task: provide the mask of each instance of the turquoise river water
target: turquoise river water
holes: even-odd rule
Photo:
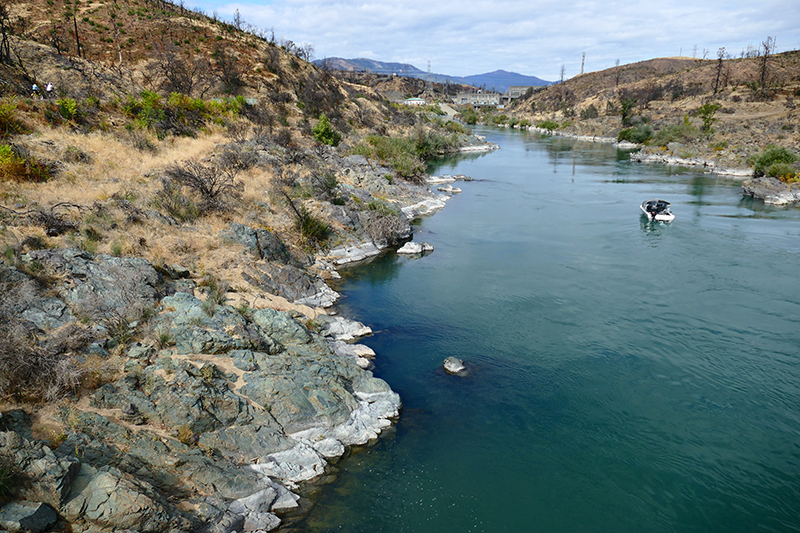
[[[305,531],[389,532],[539,531],[544,532],[718,532],[800,531],[800,209],[768,207],[743,197],[738,182],[692,170],[637,164],[611,146],[495,129],[479,130],[503,148],[495,153],[454,158],[438,163],[432,173],[464,173],[477,181],[455,184],[463,189],[442,211],[419,222],[414,239],[433,243],[435,252],[417,260],[388,254],[370,263],[342,271],[342,313],[370,325],[376,333],[363,341],[377,351],[375,373],[400,393],[405,406],[396,428],[342,462],[336,480],[317,491],[313,510],[296,528]],[[637,205],[654,196],[670,201],[677,218],[672,224],[647,223]],[[448,376],[440,365],[451,354],[468,362],[472,370],[467,377]]]

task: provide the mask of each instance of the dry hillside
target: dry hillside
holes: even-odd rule
[[[744,166],[750,156],[773,144],[800,151],[800,117],[796,102],[800,96],[800,52],[794,51],[768,56],[719,60],[700,60],[688,58],[661,58],[581,75],[556,85],[533,91],[513,104],[506,112],[520,120],[526,120],[532,124],[550,121],[563,131],[587,135],[615,137],[625,128],[652,128],[650,142],[681,145],[680,152],[686,157],[713,155],[732,165]],[[720,106],[711,117],[711,135],[702,132],[702,118],[696,113],[705,103]],[[694,128],[694,133],[677,139],[664,134],[659,139],[658,132],[686,122]],[[622,113],[626,105],[628,114],[623,123]]]

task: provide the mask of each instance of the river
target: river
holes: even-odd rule
[[[363,341],[377,352],[375,373],[400,393],[405,406],[398,424],[375,444],[343,460],[335,480],[314,494],[315,508],[296,529],[306,531],[389,532],[541,531],[546,532],[732,532],[800,531],[800,209],[770,207],[742,197],[739,183],[692,169],[635,164],[612,146],[500,129],[478,130],[502,148],[495,153],[455,157],[436,163],[433,173],[467,174],[476,181],[455,183],[464,193],[454,196],[443,211],[419,221],[414,239],[433,243],[435,252],[418,260],[387,254],[367,264],[342,271],[342,312],[371,326],[376,333]],[[645,222],[638,207],[643,200],[657,197],[670,201],[677,220],[670,224]],[[471,372],[463,378],[444,374],[440,364],[451,354],[468,362]]]

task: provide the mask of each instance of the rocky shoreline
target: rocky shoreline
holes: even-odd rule
[[[7,530],[46,531],[65,526],[74,532],[97,533],[115,531],[232,533],[276,530],[284,517],[303,507],[298,488],[328,472],[350,447],[370,444],[400,416],[401,398],[370,371],[374,351],[355,342],[372,331],[362,324],[325,312],[339,296],[324,280],[339,278],[336,268],[372,257],[388,248],[388,242],[365,238],[361,223],[345,207],[333,206],[328,219],[347,223],[353,238],[304,265],[294,259],[280,240],[268,230],[232,223],[220,236],[246,251],[238,267],[244,282],[292,303],[290,310],[231,304],[230,295],[207,286],[182,265],[155,265],[140,257],[115,257],[72,248],[33,250],[0,262],[0,284],[10,289],[15,312],[25,326],[50,337],[66,331],[79,331],[92,342],[76,348],[84,372],[95,371],[98,386],[90,393],[57,401],[34,416],[24,408],[6,410],[0,417],[0,458],[13,466],[12,477],[25,481],[15,491],[15,500],[0,507],[0,527]],[[411,238],[410,221],[445,207],[449,195],[429,191],[442,179],[432,178],[427,185],[396,184],[387,188],[386,170],[360,156],[340,157],[328,153],[328,161],[345,178],[339,183],[343,193],[374,202],[374,193],[390,199],[406,222],[406,239]],[[144,328],[153,342],[129,341]],[[138,321],[125,320],[132,309],[140,310]],[[470,149],[497,149],[478,142]],[[445,177],[446,182],[467,177]]]

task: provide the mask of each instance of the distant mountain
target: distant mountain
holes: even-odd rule
[[[501,92],[507,91],[510,86],[527,85],[536,86],[551,85],[552,83],[533,76],[528,76],[502,70],[489,73],[461,77],[435,73],[431,73],[431,81],[441,83],[459,83]],[[385,75],[395,75],[423,79],[427,78],[428,73],[409,64],[386,62],[362,58],[352,59],[346,59],[333,57],[314,61],[318,66],[326,63],[329,69],[359,71]]]
[[[470,85],[500,92],[506,92],[510,86],[541,86],[554,84],[552,82],[546,81],[534,76],[528,76],[502,70],[498,70],[488,73],[468,76],[461,78],[461,82]]]

